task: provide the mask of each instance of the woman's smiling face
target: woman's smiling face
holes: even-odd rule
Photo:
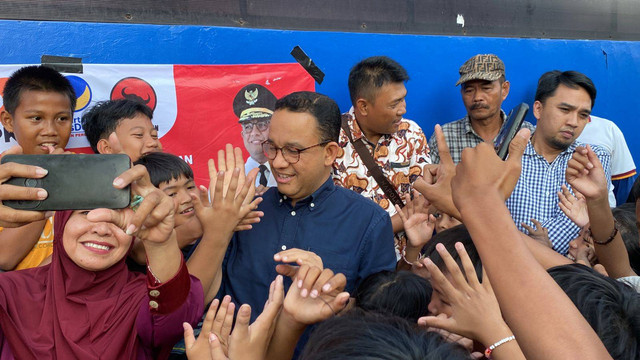
[[[84,269],[92,271],[97,271],[106,270],[121,260],[128,252],[130,248],[132,237],[125,234],[125,232],[114,224],[107,222],[94,222],[87,220],[87,214],[89,211],[78,210],[73,212],[65,227],[63,237],[63,243],[64,249],[74,263]]]

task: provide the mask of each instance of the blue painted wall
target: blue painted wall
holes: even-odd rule
[[[458,88],[454,86],[459,65],[476,53],[495,53],[505,61],[508,80],[512,81],[511,92],[504,105],[507,110],[522,101],[532,103],[538,76],[551,69],[578,70],[590,76],[597,86],[598,94],[593,114],[614,120],[624,132],[636,162],[640,161],[640,141],[636,117],[640,111],[640,102],[635,98],[640,78],[640,42],[497,38],[289,31],[193,26],[15,21],[0,21],[0,63],[39,63],[42,54],[82,57],[85,63],[198,64],[229,64],[294,62],[289,52],[296,45],[300,45],[326,73],[325,81],[316,90],[331,96],[345,112],[350,106],[346,81],[350,67],[365,56],[388,55],[404,65],[412,78],[407,84],[408,117],[417,121],[430,136],[434,124],[448,122],[462,117],[465,113]]]

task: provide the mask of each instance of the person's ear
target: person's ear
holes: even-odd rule
[[[508,81],[504,81],[501,86],[502,97],[502,101],[504,101],[508,95],[510,90],[510,82]]]
[[[14,132],[13,121],[13,117],[8,111],[4,110],[0,113],[0,123],[1,121],[3,127],[9,132]]]
[[[96,145],[99,154],[113,154],[114,152],[110,145],[108,140],[103,138],[98,141],[97,146]]]
[[[360,98],[356,101],[355,108],[361,115],[366,116],[368,115],[368,111],[369,103],[366,99]]]
[[[332,141],[326,145],[324,149],[324,162],[325,166],[332,166],[340,152],[343,151],[341,147],[336,142]]]
[[[540,101],[536,100],[533,105],[533,111],[534,117],[538,120],[540,120],[541,114],[543,108],[543,104]]]

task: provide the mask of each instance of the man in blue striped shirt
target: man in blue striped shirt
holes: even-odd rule
[[[562,211],[558,205],[558,192],[563,184],[570,188],[565,177],[566,168],[576,148],[583,145],[575,141],[589,120],[590,114],[595,101],[596,91],[594,84],[586,75],[575,71],[562,72],[555,70],[543,74],[539,80],[532,111],[537,120],[537,127],[526,148],[522,160],[521,176],[512,194],[506,203],[519,230],[526,232],[521,223],[533,226],[531,219],[539,220],[543,227],[547,228],[554,250],[564,255],[568,252],[568,243],[577,236],[580,229]],[[591,146],[602,163],[610,185],[610,154],[600,147]]]

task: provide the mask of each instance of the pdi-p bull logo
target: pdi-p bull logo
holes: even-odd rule
[[[152,111],[155,110],[157,103],[157,98],[155,90],[149,83],[142,79],[135,77],[129,77],[122,79],[116,83],[111,91],[110,98],[111,100],[124,99],[128,99],[141,102],[147,105]]]

